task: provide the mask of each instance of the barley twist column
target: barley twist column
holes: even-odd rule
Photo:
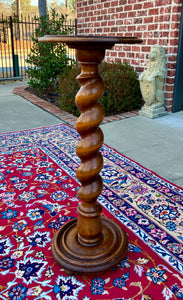
[[[102,224],[100,214],[102,210],[101,205],[96,201],[102,190],[102,180],[99,174],[103,165],[103,158],[99,150],[101,148],[103,141],[103,135],[102,130],[98,127],[102,121],[104,116],[104,111],[102,106],[98,101],[104,91],[104,83],[98,73],[98,65],[103,59],[105,54],[105,50],[93,50],[89,57],[87,50],[76,50],[76,57],[81,65],[81,73],[77,78],[81,85],[81,88],[76,96],[76,104],[80,110],[81,114],[76,123],[76,128],[82,138],[77,147],[76,152],[81,159],[81,163],[76,173],[77,178],[81,181],[81,187],[78,193],[78,197],[83,200],[78,207],[78,211],[79,215],[77,223],[78,237],[79,242],[83,245],[95,246],[101,242],[103,238],[102,233]]]
[[[125,256],[127,251],[128,241],[125,231],[117,224],[111,220],[101,216],[102,208],[97,199],[102,190],[102,180],[99,174],[103,165],[103,159],[100,151],[103,141],[103,134],[99,126],[103,119],[104,113],[102,106],[98,101],[104,92],[104,84],[98,72],[98,66],[105,56],[105,49],[111,49],[115,43],[137,43],[142,41],[135,38],[80,37],[53,36],[45,36],[39,41],[52,42],[64,42],[71,48],[76,48],[76,57],[81,65],[81,73],[77,78],[81,86],[79,91],[76,96],[76,104],[80,110],[81,114],[76,123],[76,128],[81,137],[81,139],[77,147],[76,152],[81,160],[81,163],[77,170],[76,175],[81,183],[81,186],[78,192],[78,197],[82,200],[78,206],[78,218],[70,221],[62,226],[55,234],[52,241],[52,251],[54,259],[69,273],[82,273],[95,274],[112,268],[120,262]]]

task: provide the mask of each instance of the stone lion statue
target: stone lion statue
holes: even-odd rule
[[[158,45],[153,45],[150,52],[149,57],[149,62],[145,71],[140,74],[139,78],[140,86],[142,95],[145,102],[144,106],[159,107],[163,105],[164,103],[164,95],[163,90],[164,86],[164,82],[166,74],[165,52],[164,48],[162,46]]]

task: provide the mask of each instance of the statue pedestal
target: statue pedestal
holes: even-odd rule
[[[103,159],[100,151],[103,141],[103,133],[99,126],[103,119],[104,113],[103,107],[98,101],[104,91],[104,83],[98,72],[98,66],[104,58],[106,49],[110,49],[117,43],[138,43],[143,41],[130,37],[95,37],[73,36],[44,36],[39,39],[40,42],[52,42],[65,43],[70,48],[74,48],[76,57],[81,66],[81,73],[77,78],[81,86],[76,96],[76,104],[80,110],[81,114],[76,123],[76,128],[81,137],[81,139],[76,148],[76,152],[80,159],[81,163],[77,170],[76,175],[81,184],[81,186],[78,192],[78,196],[81,200],[77,208],[78,214],[78,218],[65,223],[55,234],[52,241],[52,251],[54,259],[70,274],[77,273],[84,273],[93,274],[105,271],[114,267],[125,257],[128,247],[128,239],[124,230],[116,223],[107,218],[101,216],[102,208],[97,199],[101,192],[103,184],[101,176],[99,174],[103,165]]]
[[[163,116],[167,115],[167,112],[163,106],[159,107],[145,106],[147,105],[143,106],[141,110],[139,111],[139,115],[140,115],[153,119]]]

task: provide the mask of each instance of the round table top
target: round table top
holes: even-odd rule
[[[81,49],[87,49],[85,48],[93,49],[97,48],[98,49],[107,49],[111,48],[116,44],[132,44],[144,42],[142,40],[136,37],[125,37],[105,36],[74,36],[54,35],[46,35],[44,36],[39,38],[39,42],[49,42],[66,43],[70,48]]]

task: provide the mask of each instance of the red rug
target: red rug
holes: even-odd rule
[[[61,125],[44,128],[0,135],[0,234],[0,299],[20,300],[25,299],[48,299],[71,300],[116,299],[156,300],[183,299],[183,209],[182,205],[183,195],[183,189],[175,186],[105,145],[101,148],[104,158],[104,166],[102,173],[104,188],[99,200],[103,207],[103,215],[113,219],[124,228],[128,235],[129,245],[127,256],[114,270],[98,276],[68,276],[60,266],[53,260],[50,246],[52,237],[57,229],[70,219],[77,216],[76,209],[78,202],[76,195],[79,184],[75,176],[75,172],[78,166],[79,159],[75,154],[75,148],[79,138],[75,130],[66,125]]]

